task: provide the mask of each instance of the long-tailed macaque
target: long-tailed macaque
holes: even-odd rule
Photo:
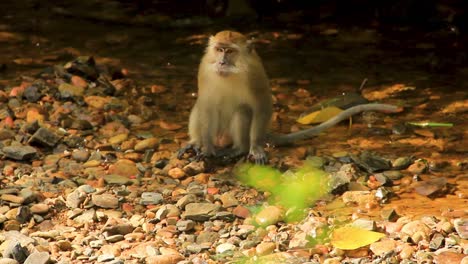
[[[399,109],[395,106],[382,104],[369,104],[359,105],[348,109],[331,119],[315,127],[284,135],[275,135],[268,132],[272,111],[272,97],[268,79],[260,58],[253,47],[253,43],[240,33],[231,31],[222,31],[211,37],[199,67],[198,76],[198,98],[191,112],[189,120],[189,132],[190,140],[186,147],[182,148],[177,155],[180,159],[189,148],[194,149],[197,156],[236,156],[247,153],[257,163],[263,164],[267,162],[267,156],[264,150],[264,144],[269,143],[276,146],[285,145],[317,135],[322,131],[359,112],[372,110],[390,112],[395,112]],[[220,151],[216,143],[220,137],[226,136],[232,140],[232,149],[224,149]]]

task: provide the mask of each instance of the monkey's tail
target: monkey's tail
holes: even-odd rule
[[[271,141],[273,145],[278,146],[282,146],[291,144],[296,141],[308,139],[314,136],[344,120],[345,120],[354,115],[364,111],[373,111],[388,112],[392,113],[399,112],[402,110],[401,108],[393,105],[372,103],[370,104],[364,104],[355,106],[347,109],[330,119],[314,127],[283,135],[271,135]]]

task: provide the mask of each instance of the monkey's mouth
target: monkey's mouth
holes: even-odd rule
[[[226,76],[230,74],[233,74],[239,71],[238,70],[234,65],[222,64],[217,64],[215,67],[216,73],[222,76]]]

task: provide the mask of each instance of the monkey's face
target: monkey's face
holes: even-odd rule
[[[222,76],[227,76],[233,74],[240,72],[236,64],[239,54],[239,50],[232,46],[219,44],[213,47],[214,60],[212,60],[212,64],[216,73]]]

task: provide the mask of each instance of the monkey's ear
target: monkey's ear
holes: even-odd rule
[[[250,54],[253,50],[254,51],[255,48],[254,39],[249,39],[251,40],[247,40],[246,43],[247,50]]]

